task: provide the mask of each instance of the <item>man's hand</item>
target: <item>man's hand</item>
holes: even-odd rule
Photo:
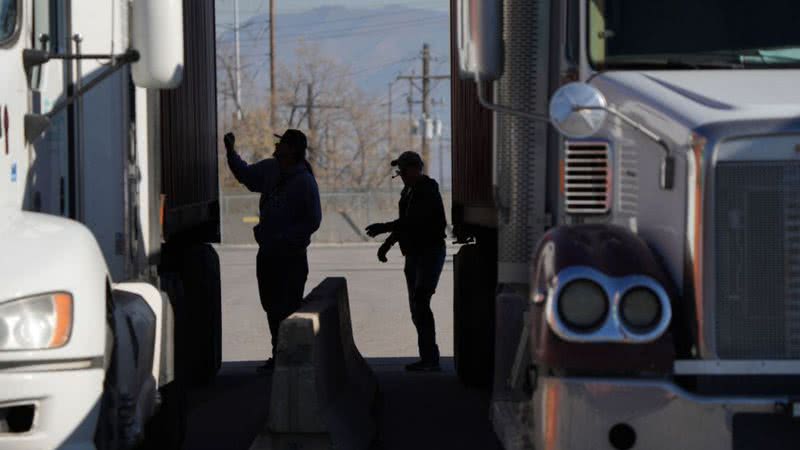
[[[387,241],[382,244],[378,251],[378,259],[381,263],[385,263],[388,261],[387,256],[388,251],[392,248],[391,242]]]
[[[230,132],[226,134],[225,135],[223,139],[225,147],[228,151],[234,151],[235,145],[235,135]]]
[[[367,235],[373,238],[381,234],[387,233],[391,231],[389,225],[384,223],[376,223],[368,226],[365,230]]]

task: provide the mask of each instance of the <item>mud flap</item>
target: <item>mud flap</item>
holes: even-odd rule
[[[153,416],[156,406],[156,381],[153,375],[153,367],[156,333],[156,316],[145,300],[137,294],[115,289],[112,293],[111,331],[113,342],[110,364],[107,371],[103,407],[104,420],[102,441],[107,447],[124,449],[133,448],[144,440],[146,422]]]
[[[468,386],[487,387],[491,384],[493,368],[495,276],[490,275],[497,271],[493,264],[494,260],[482,254],[480,245],[464,245],[455,257],[454,266],[454,350],[456,370],[461,382]]]
[[[221,289],[219,256],[210,244],[192,244],[187,246],[173,245],[165,248],[161,275],[162,287],[167,291],[174,314],[174,343],[175,373],[176,379],[187,385],[203,385],[213,380],[221,366]]]

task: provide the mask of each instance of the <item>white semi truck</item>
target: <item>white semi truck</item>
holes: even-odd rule
[[[149,443],[166,449],[179,447],[183,429],[185,385],[213,377],[220,365],[219,326],[219,264],[210,242],[219,241],[217,165],[214,0],[0,0],[0,249],[0,449],[121,449]]]
[[[455,260],[455,356],[458,373],[465,382],[484,385],[493,378],[492,421],[505,449],[797,449],[800,436],[800,110],[800,10],[792,0],[453,0],[453,70],[463,78],[453,82],[454,224],[456,235],[465,243]]]

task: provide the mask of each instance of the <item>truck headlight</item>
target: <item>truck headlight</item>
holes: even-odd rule
[[[646,288],[635,288],[626,293],[622,298],[620,304],[620,314],[624,323],[635,332],[648,332],[659,323],[662,315],[662,310],[661,303],[656,293]]]
[[[11,301],[0,305],[0,351],[52,349],[64,346],[69,340],[71,334],[73,311],[73,300],[71,295],[67,293],[51,293]]]
[[[606,293],[597,283],[587,280],[575,280],[564,287],[558,300],[558,308],[559,314],[567,326],[576,330],[588,331],[604,322],[608,312],[608,299]]]

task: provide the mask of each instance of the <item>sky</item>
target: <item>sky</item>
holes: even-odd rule
[[[276,13],[293,13],[324,6],[344,6],[358,8],[377,8],[392,4],[401,4],[406,6],[445,11],[449,10],[449,0],[275,0]],[[250,17],[268,11],[269,0],[239,0],[240,21],[244,22]],[[233,22],[234,0],[216,0],[218,24]]]

